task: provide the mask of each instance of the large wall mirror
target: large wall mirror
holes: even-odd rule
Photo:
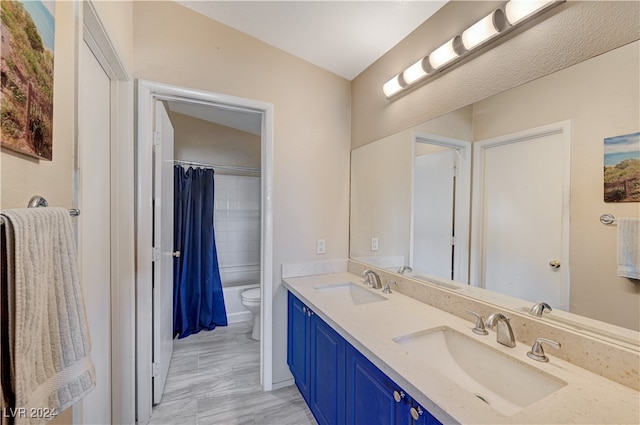
[[[640,202],[606,203],[603,198],[604,138],[640,132],[640,42],[635,42],[390,136],[352,150],[350,244],[350,258],[395,272],[407,265],[403,274],[524,313],[535,303],[546,302],[553,308],[540,318],[640,350],[640,281],[616,276],[616,225],[603,225],[598,218],[607,213],[620,217],[640,218]]]

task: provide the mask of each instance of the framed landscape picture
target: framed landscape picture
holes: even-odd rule
[[[640,132],[603,139],[604,141],[604,202],[640,202]]]
[[[52,160],[53,148],[52,144],[53,126],[53,78],[55,25],[54,14],[55,1],[27,0],[23,1],[9,0],[1,0],[1,55],[1,141],[2,147],[39,159]]]

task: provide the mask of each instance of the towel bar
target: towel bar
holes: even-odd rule
[[[48,207],[48,201],[43,197],[38,195],[34,195],[30,200],[28,204],[28,208]],[[71,217],[75,217],[80,215],[80,210],[75,208],[68,210]],[[4,218],[0,216],[0,226],[5,224]]]

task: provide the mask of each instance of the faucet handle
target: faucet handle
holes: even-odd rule
[[[393,281],[389,281],[385,283],[384,288],[382,291],[382,293],[387,294],[391,294],[392,292],[390,288],[390,283],[396,284],[395,283],[397,282]]]
[[[561,349],[561,344],[555,341],[550,340],[542,337],[538,337],[534,343],[531,350],[527,354],[528,357],[537,361],[544,362],[548,362],[549,358],[546,356],[541,344],[544,343],[549,345],[557,349]]]
[[[488,335],[488,331],[485,328],[484,317],[479,314],[471,310],[467,309],[466,312],[476,317],[477,318],[475,326],[472,330],[473,333],[480,335]]]

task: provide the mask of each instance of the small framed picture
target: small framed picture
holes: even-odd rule
[[[35,0],[24,1],[1,0],[2,18],[0,25],[1,39],[0,57],[1,61],[1,135],[0,140],[2,147],[29,156],[46,160],[52,160],[53,152],[53,79],[55,27],[54,12],[55,2]]]
[[[604,202],[640,202],[640,132],[630,134],[617,136],[604,139]]]

